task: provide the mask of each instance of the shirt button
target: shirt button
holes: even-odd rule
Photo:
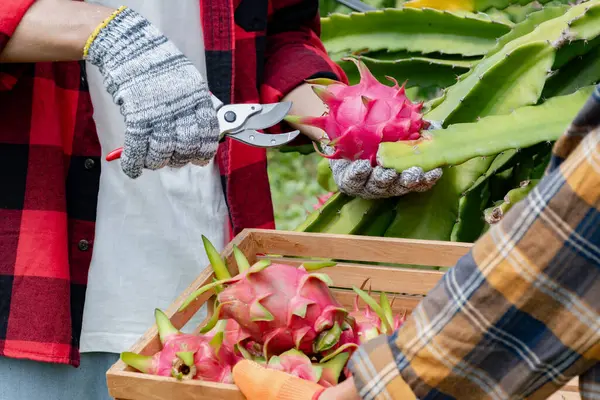
[[[89,242],[86,240],[82,240],[84,239],[80,240],[78,244],[78,248],[82,251],[87,251],[89,248]]]
[[[85,169],[92,169],[94,167],[95,163],[93,159],[88,158],[88,159],[85,160],[84,165]]]

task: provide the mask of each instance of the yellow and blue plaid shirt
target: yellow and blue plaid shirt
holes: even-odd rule
[[[600,398],[600,84],[565,133],[555,144],[551,161],[544,178],[526,199],[515,205],[503,219],[476,242],[472,250],[457,263],[419,305],[402,327],[391,336],[383,335],[367,343],[354,353],[349,366],[362,399],[499,399],[545,399],[575,377],[579,377],[581,395],[584,400]]]

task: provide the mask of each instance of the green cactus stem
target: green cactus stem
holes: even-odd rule
[[[536,0],[535,2],[531,2],[531,0],[475,0],[474,2],[476,10],[481,11],[485,11],[490,8],[493,7],[500,10],[505,10],[517,6],[521,7],[530,5],[533,3],[537,3],[541,5],[556,4],[563,4],[568,5],[574,2],[571,0]]]
[[[528,15],[526,19],[513,26],[512,30],[508,33],[500,38],[499,39],[495,47],[486,54],[486,58],[502,50],[509,42],[526,35],[533,31],[542,23],[561,16],[568,10],[569,6],[565,5],[561,5],[559,6],[549,6]]]
[[[529,194],[538,184],[539,180],[528,180],[521,182],[519,187],[508,192],[501,203],[484,211],[484,217],[486,222],[491,225],[500,222],[506,213],[518,202],[526,198]]]
[[[317,210],[310,214],[306,220],[294,230],[298,232],[320,232],[322,228],[328,224],[331,220],[335,219],[342,206],[351,201],[352,197],[345,195],[339,191],[332,196]]]
[[[353,198],[352,200],[342,206],[339,212],[333,220],[319,232],[325,233],[340,234],[352,234],[358,230],[363,225],[372,219],[377,212],[377,208],[378,200],[371,200],[359,198]]]
[[[547,72],[553,66],[555,53],[551,45],[544,42],[534,42],[524,44],[508,51],[483,60],[467,73],[461,76],[461,80],[447,90],[444,101],[430,112],[425,115],[426,119],[437,121],[445,126],[457,123],[474,121],[480,117],[497,114],[505,114],[516,108],[537,103],[547,77]]]
[[[465,56],[483,55],[495,45],[496,39],[509,32],[512,25],[491,20],[485,17],[474,14],[464,15],[431,9],[402,8],[404,9],[386,9],[363,13],[354,13],[350,15],[332,15],[321,20],[322,31],[321,38],[329,52],[354,51],[364,49],[371,51],[382,50],[396,51],[403,50],[425,54],[435,52],[446,54],[459,54]]]
[[[393,198],[377,201],[384,204],[376,205],[381,211],[375,214],[371,220],[355,232],[356,235],[380,237],[383,236],[393,220],[396,214],[395,206],[398,199]]]
[[[467,72],[477,62],[469,60],[448,60],[425,57],[414,56],[407,58],[401,58],[394,60],[385,60],[361,55],[360,60],[368,67],[371,72],[379,81],[384,82],[386,76],[391,76],[402,77],[402,81],[406,81],[406,88],[417,86],[421,88],[432,87],[446,87],[456,83],[456,76]],[[343,69],[351,82],[358,82],[359,78],[358,71],[353,63],[345,62],[341,62],[340,65]]]
[[[561,16],[544,22],[531,32],[509,42],[496,53],[486,57],[468,72],[462,76],[460,82],[447,89],[443,102],[425,115],[426,119],[437,121],[446,126],[454,123],[471,122],[483,116],[506,114],[519,107],[536,104],[541,94],[550,70],[554,66],[557,50],[565,47],[569,48],[571,40],[591,41],[600,35],[600,17],[597,12],[600,8],[600,0],[596,0],[572,7]],[[564,62],[568,60],[567,56],[562,56]]]
[[[328,233],[337,234],[355,234],[361,230],[364,226],[369,224],[381,210],[381,206],[385,203],[379,200],[371,200],[359,198],[353,198],[341,193],[336,193],[321,207],[310,215],[295,231]]]
[[[589,52],[580,57],[576,57],[553,74],[547,81],[541,96],[542,100],[557,96],[561,96],[571,94],[578,90],[579,88],[596,84],[600,82],[600,45],[596,45],[593,49],[592,47]]]
[[[328,192],[338,192],[339,189],[336,184],[330,167],[329,160],[323,157],[317,164],[317,182],[322,188]]]
[[[477,122],[452,125],[446,129],[424,132],[424,138],[418,141],[406,142],[382,143],[378,153],[378,162],[384,167],[403,171],[413,166],[418,166],[427,171],[439,167],[458,165],[478,156],[491,156],[508,149],[528,147],[543,141],[553,141],[558,139],[592,92],[593,87],[588,87],[566,96],[555,97],[540,105],[523,107],[507,115],[498,115],[486,117]]]
[[[525,165],[529,160],[533,163],[537,162],[536,159],[539,155],[549,152],[552,146],[544,142],[542,142],[531,147],[517,151],[516,149],[510,149],[495,156],[487,171],[473,183],[473,185],[464,191],[459,200],[457,221],[453,228],[450,240],[460,242],[474,242],[482,233],[486,225],[482,215],[483,211],[487,206],[492,195],[498,185],[498,181],[493,178],[501,174],[512,171],[511,180],[516,178],[512,175],[519,175],[519,171],[521,171],[525,179],[530,179],[529,173],[533,170],[526,171]]]
[[[399,198],[396,206],[397,212],[394,220],[390,225],[385,234],[386,237],[409,238],[431,240],[441,240],[448,241],[458,217],[458,210],[459,200],[463,192],[473,186],[474,182],[486,172],[494,157],[474,158],[461,165],[460,169],[456,167],[447,168],[442,177],[431,190],[423,193],[412,193]]]

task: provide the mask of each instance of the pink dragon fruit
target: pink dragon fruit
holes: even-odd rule
[[[356,65],[360,74],[360,83],[351,86],[329,79],[321,78],[307,81],[318,86],[313,86],[314,93],[328,106],[328,113],[320,117],[301,117],[290,115],[285,118],[288,122],[315,126],[325,131],[330,140],[329,144],[336,150],[331,154],[321,154],[327,158],[338,159],[342,158],[351,160],[362,159],[369,159],[372,165],[376,166],[376,155],[380,142],[394,142],[402,140],[416,140],[420,138],[420,131],[429,127],[429,123],[422,118],[421,111],[424,103],[412,103],[405,94],[405,83],[400,87],[393,77],[385,77],[394,83],[393,87],[381,83],[374,77],[365,64],[358,60],[350,58]]]
[[[392,309],[393,301],[390,303],[385,293],[380,293],[380,305],[370,296],[370,289],[368,294],[362,290],[367,283],[368,279],[363,282],[361,289],[355,287],[352,288],[357,294],[354,305],[354,310],[350,312],[345,321],[349,329],[342,331],[340,338],[336,345],[323,354],[322,362],[326,361],[334,357],[343,352],[349,352],[350,354],[358,348],[360,344],[364,343],[382,334],[390,335],[401,326],[405,319],[405,314],[393,316]],[[359,303],[361,297],[367,304],[364,310],[360,310]],[[350,371],[345,371],[348,376]]]
[[[184,334],[174,327],[166,315],[161,310],[155,309],[155,316],[159,334],[163,349],[152,356],[145,356],[130,352],[121,353],[121,360],[130,366],[142,372],[161,376],[174,377],[180,380],[195,379],[214,382],[233,383],[231,369],[241,358],[233,353],[232,349],[223,345],[223,331],[215,331],[208,335],[202,335]],[[220,329],[225,326],[221,323]]]
[[[368,294],[361,289],[354,287],[352,288],[357,294],[355,300],[354,309],[349,316],[355,319],[355,328],[360,344],[368,341],[382,334],[390,335],[402,325],[406,318],[405,314],[393,316],[392,310],[390,302],[384,292],[380,292],[380,300],[379,305],[370,295],[370,290]],[[359,297],[366,303],[365,311],[361,311],[359,307]],[[363,283],[363,288],[368,280]]]
[[[291,349],[278,356],[272,356],[267,363],[263,363],[267,368],[285,372],[297,377],[317,383],[324,387],[330,387],[338,384],[341,373],[345,366],[349,358],[349,353],[340,353],[335,357],[326,362],[315,363],[307,356],[303,353],[295,349]]]
[[[273,264],[268,260],[262,260],[248,268],[248,263],[240,252],[237,253],[239,274],[231,277],[223,260],[207,238],[203,238],[206,251],[218,280],[199,289],[186,300],[179,310],[183,310],[201,294],[212,289],[217,291],[217,308],[211,319],[201,332],[208,332],[220,319],[233,319],[241,326],[240,335],[235,339],[245,348],[247,339],[262,344],[262,353],[266,360],[272,355],[277,355],[291,349],[297,349],[308,355],[314,355],[329,350],[337,344],[344,329],[350,328],[344,319],[348,313],[334,297],[328,286],[332,282],[327,275],[311,271],[335,264],[326,262],[305,264],[299,268],[282,264]]]

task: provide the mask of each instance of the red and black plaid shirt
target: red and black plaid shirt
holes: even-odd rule
[[[79,340],[88,269],[93,248],[97,198],[99,185],[101,148],[97,136],[83,62],[0,64],[0,356],[79,365]],[[206,0],[201,2],[209,83],[212,92],[224,102],[276,102],[305,79],[316,76],[346,79],[342,72],[328,57],[319,39],[318,0]],[[228,140],[221,145],[217,155],[234,234],[247,227],[275,228],[264,150]],[[0,52],[4,48],[23,16],[34,0],[0,1]]]

